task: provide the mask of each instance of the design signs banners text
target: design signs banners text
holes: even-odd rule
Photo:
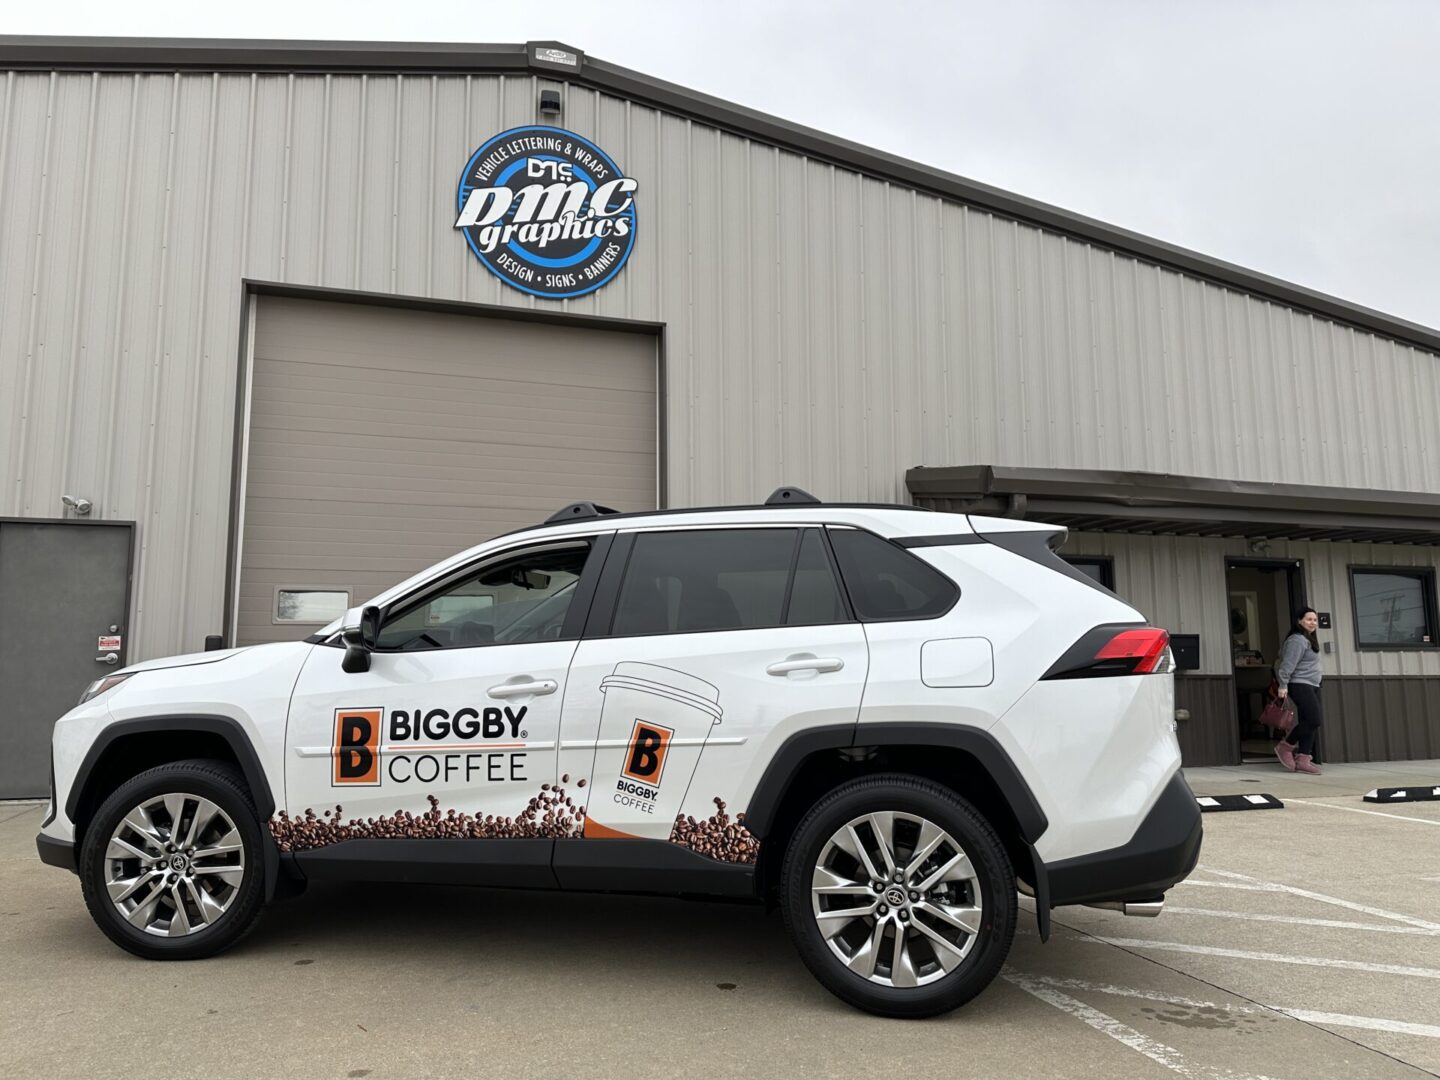
[[[482,264],[509,286],[531,295],[552,299],[576,298],[597,290],[615,277],[626,264],[635,243],[637,181],[627,176],[605,152],[580,135],[558,128],[535,125],[511,129],[493,137],[472,153],[458,184],[455,225]]]

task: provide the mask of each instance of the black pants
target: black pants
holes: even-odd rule
[[[1291,682],[1288,688],[1290,700],[1294,703],[1297,715],[1297,723],[1284,741],[1296,746],[1298,753],[1313,756],[1318,732],[1323,720],[1319,688],[1307,684]]]

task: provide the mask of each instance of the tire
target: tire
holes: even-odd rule
[[[827,990],[862,1010],[887,1017],[924,1018],[948,1012],[970,1000],[996,977],[1009,951],[1016,924],[1016,884],[1010,861],[992,826],[967,802],[944,786],[906,774],[883,774],[847,782],[824,796],[800,822],[787,848],[781,874],[781,905],[786,927],[804,963]],[[887,827],[891,835],[889,850],[902,875],[911,863],[914,871],[897,894],[875,842]],[[853,887],[870,872],[852,853],[858,840],[876,874],[888,877]],[[905,937],[897,965],[895,944],[899,932]],[[935,844],[933,854],[916,859],[927,844]],[[929,892],[914,892],[909,885],[930,886]],[[870,913],[851,917],[851,908]]]
[[[212,956],[233,945],[253,927],[263,907],[265,870],[261,826],[251,795],[238,772],[221,761],[189,760],[160,765],[128,780],[104,801],[86,829],[80,856],[80,877],[86,905],[101,931],[124,950],[148,959],[188,960]],[[178,851],[166,850],[173,827],[169,809],[178,806],[181,820]],[[193,859],[185,853],[187,849],[203,853]],[[177,896],[185,914],[177,912]]]

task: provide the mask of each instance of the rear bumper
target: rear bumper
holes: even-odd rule
[[[36,844],[39,857],[42,862],[48,865],[60,867],[78,873],[75,851],[75,845],[71,842],[57,839],[41,833],[36,836]]]
[[[1182,773],[1176,771],[1130,841],[1121,846],[1052,863],[1046,865],[1050,905],[1055,906],[1157,898],[1190,873],[1198,861],[1202,837],[1201,814],[1197,802]]]

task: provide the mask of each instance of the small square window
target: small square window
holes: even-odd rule
[[[1110,591],[1114,592],[1114,559],[1107,556],[1080,556],[1062,556],[1063,560]]]
[[[1435,575],[1432,569],[1390,568],[1357,568],[1350,569],[1357,644],[1360,648],[1424,649],[1437,647],[1436,626]]]
[[[273,622],[278,623],[302,623],[324,625],[344,615],[350,606],[350,594],[348,590],[316,588],[281,588],[276,589]]]

